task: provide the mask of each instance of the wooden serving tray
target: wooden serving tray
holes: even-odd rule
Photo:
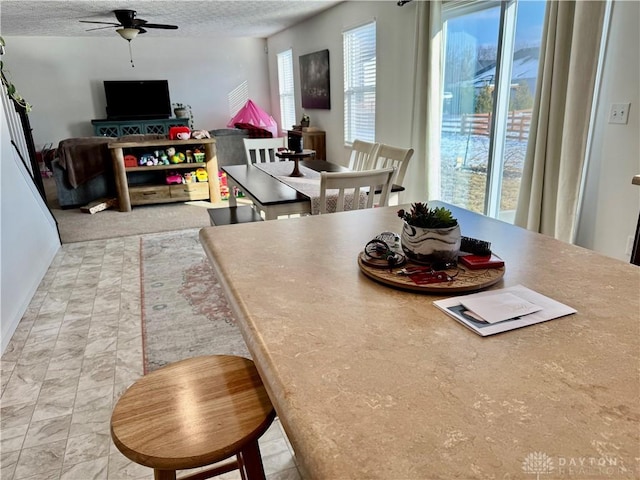
[[[403,268],[417,267],[422,266],[409,261],[403,265],[392,269],[372,266],[366,263],[364,251],[358,254],[358,265],[363,273],[374,280],[389,286],[401,289],[445,295],[455,293],[469,292],[483,289],[496,284],[504,275],[505,267],[471,270],[460,264],[455,268],[444,271],[452,277],[457,274],[451,282],[434,283],[422,285],[416,284],[406,275],[396,273]]]

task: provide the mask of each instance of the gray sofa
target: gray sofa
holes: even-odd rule
[[[76,208],[87,204],[102,197],[114,197],[116,192],[110,155],[101,145],[96,144],[96,154],[105,164],[104,172],[76,186],[72,186],[66,169],[62,167],[60,158],[56,157],[52,162],[51,166],[56,186],[58,201],[61,208]],[[209,130],[210,136],[216,139],[216,152],[219,166],[242,164],[246,163],[243,139],[249,137],[248,130],[225,128]],[[116,138],[104,138],[105,143],[116,141]],[[126,140],[134,140],[129,136]],[[154,134],[154,138],[159,137]]]
[[[95,137],[86,137],[70,138],[60,141],[56,150],[56,154],[51,166],[56,186],[59,207],[66,208],[81,206],[99,198],[116,194],[111,157],[108,144],[117,139],[113,137]]]
[[[104,197],[114,197],[116,193],[114,180],[112,172],[102,174],[90,180],[75,187],[71,186],[67,177],[67,171],[60,166],[60,160],[57,158],[52,161],[52,167],[53,177],[55,181],[58,203],[61,208],[71,208],[83,206],[94,200]]]

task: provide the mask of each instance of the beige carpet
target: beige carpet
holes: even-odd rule
[[[57,200],[54,178],[46,178],[44,182],[48,203],[57,221],[62,243],[69,243],[126,236],[188,229],[209,226],[210,222],[207,209],[228,207],[228,202],[224,201],[217,204],[204,201],[150,205],[146,206],[134,206],[131,212],[120,212],[114,208],[91,214],[82,212],[79,208],[69,209],[61,209]]]

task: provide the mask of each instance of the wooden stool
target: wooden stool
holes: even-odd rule
[[[111,435],[117,449],[133,462],[153,468],[156,480],[176,479],[176,470],[189,469],[210,465],[235,455],[236,459],[221,466],[180,478],[189,479],[205,479],[240,468],[243,479],[264,479],[265,476],[257,440],[267,429],[275,417],[275,412],[253,362],[242,357],[217,355],[191,358],[168,365],[143,377],[126,390],[115,406],[111,419]]]

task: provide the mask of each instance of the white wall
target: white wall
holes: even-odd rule
[[[4,110],[0,107],[0,127],[1,131],[0,156],[0,333],[1,352],[4,351],[19,322],[60,246],[55,223],[26,170],[17,156],[12,146]]]
[[[613,4],[612,14],[600,93],[597,106],[594,135],[587,176],[585,199],[578,231],[577,244],[598,251],[612,257],[628,261],[630,257],[626,252],[628,237],[634,235],[640,209],[640,186],[631,185],[632,177],[640,172],[640,3],[616,0]],[[608,124],[608,118],[611,103],[622,103],[631,102],[628,125]]]
[[[342,31],[376,20],[377,28],[377,94],[376,141],[401,146],[410,147],[410,126],[412,111],[412,98],[414,59],[415,4],[411,3],[399,8],[395,2],[363,1],[352,1],[340,4],[307,21],[273,36],[268,39],[271,92],[271,107],[277,120],[280,124],[277,73],[277,53],[292,47],[293,54],[297,120],[301,118],[303,111],[300,97],[299,56],[329,48],[331,110],[304,109],[310,117],[310,124],[326,131],[327,159],[332,162],[346,164],[349,152],[344,148],[343,119],[344,106],[343,87],[343,66]],[[425,160],[414,158],[411,163]]]
[[[269,106],[266,43],[265,39],[237,38],[230,39],[184,38],[179,39],[155,37],[151,34],[140,36],[131,42],[134,63],[135,67],[131,67],[127,42],[114,33],[113,37],[88,38],[28,37],[5,37],[8,51],[3,57],[15,85],[19,86],[20,92],[34,106],[30,116],[36,147],[49,143],[56,145],[64,138],[93,135],[91,120],[106,117],[103,80],[168,79],[171,101],[191,105],[194,117],[194,127],[207,130],[225,127],[230,118],[228,94],[246,80],[248,86],[249,98],[267,111]]]

